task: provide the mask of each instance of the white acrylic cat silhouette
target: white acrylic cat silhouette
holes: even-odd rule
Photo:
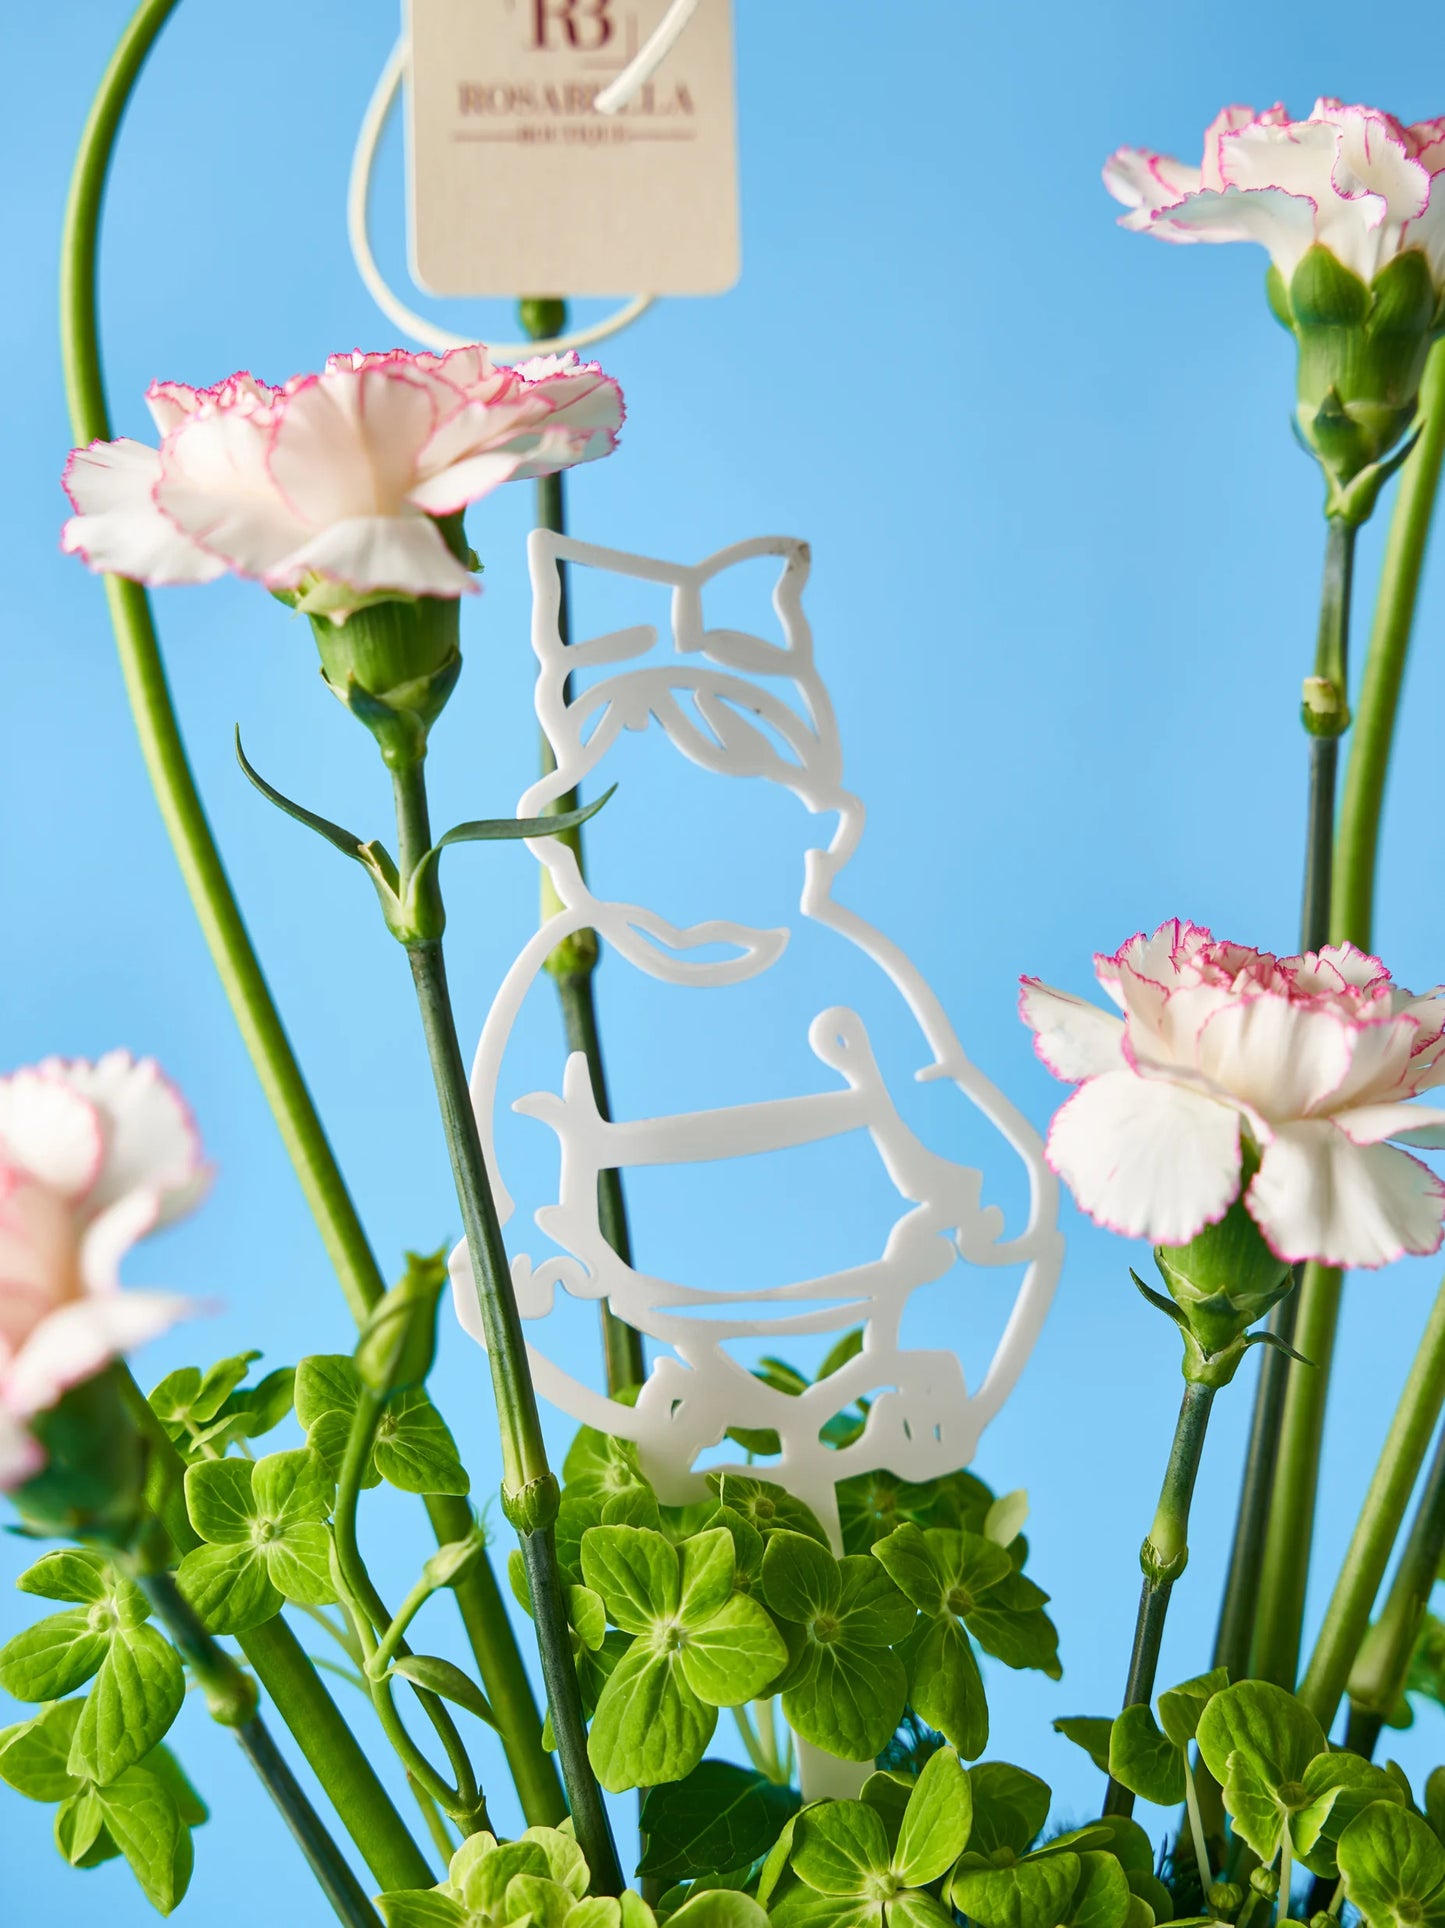
[[[1005,1240],[1000,1212],[982,1203],[983,1174],[928,1149],[898,1113],[857,1013],[826,1008],[807,1033],[822,1088],[789,1098],[613,1123],[599,1116],[583,1055],[568,1059],[560,1093],[533,1092],[513,1107],[547,1123],[561,1147],[558,1199],[535,1214],[537,1227],[567,1256],[513,1256],[511,1270],[523,1318],[544,1319],[558,1285],[579,1298],[602,1298],[660,1349],[634,1408],[623,1407],[560,1369],[536,1343],[529,1348],[538,1391],[577,1420],[637,1442],[643,1468],[665,1501],[681,1503],[703,1492],[693,1463],[731,1428],[772,1428],[781,1440],[781,1456],[756,1469],[808,1502],[837,1540],[836,1480],[881,1468],[916,1481],[965,1465],[1016,1381],[1046,1314],[1062,1261],[1056,1186],[1035,1131],[967,1059],[937,997],[900,949],[831,894],[864,829],[863,805],[842,787],[841,746],[800,603],[810,555],[803,541],[769,536],[734,545],[693,566],[659,561],[536,530],[530,538],[537,713],[558,767],[522,795],[517,815],[533,815],[597,771],[621,733],[657,723],[688,760],[720,775],[761,777],[787,787],[811,812],[838,814],[831,842],[808,850],[800,913],[859,947],[901,992],[934,1056],[917,1077],[950,1080],[1008,1143],[1026,1170],[1030,1202],[1025,1229]],[[750,1291],[714,1292],[636,1271],[609,1247],[598,1224],[597,1173],[605,1169],[727,1160],[822,1140],[864,1128],[904,1206],[876,1260],[844,1270]],[[514,1207],[496,1163],[494,1118],[501,1061],[523,999],[558,940],[590,927],[624,960],[655,979],[705,990],[754,977],[776,964],[791,934],[718,919],[679,930],[649,908],[594,897],[566,843],[550,836],[529,843],[561,903],[516,960],[487,1019],[472,1071],[471,1092],[504,1224]],[[904,1347],[899,1326],[910,1294],[958,1265],[1025,1267],[1016,1302],[980,1385],[970,1390],[955,1353]],[[671,654],[639,664],[659,643],[656,629],[641,624],[563,646],[559,631],[562,565],[671,588]],[[771,1388],[730,1357],[724,1342],[741,1337],[837,1332],[863,1325],[864,1348],[840,1370],[795,1398]],[[772,599],[785,643],[704,622],[704,586],[759,556],[781,561]],[[859,1396],[872,1396],[864,1432],[840,1451],[820,1441],[820,1427]],[[455,1298],[462,1325],[482,1339],[465,1244],[452,1255]],[[573,694],[568,675],[602,673]],[[777,695],[779,678],[792,687],[799,709]],[[703,947],[732,954],[688,959]]]

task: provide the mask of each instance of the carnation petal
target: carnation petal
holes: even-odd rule
[[[28,1068],[0,1081],[0,1149],[6,1162],[17,1166],[71,1200],[83,1198],[101,1175],[106,1144],[102,1120],[92,1103],[41,1068]]]
[[[1040,1059],[1057,1078],[1074,1083],[1123,1067],[1122,1042],[1125,1027],[1119,1016],[1027,976],[1021,979],[1019,1015],[1035,1034],[1035,1050]]]
[[[104,1164],[86,1202],[92,1210],[104,1209],[137,1189],[156,1193],[161,1200],[160,1219],[166,1223],[194,1204],[206,1177],[199,1133],[185,1100],[153,1059],[136,1060],[128,1051],[116,1050],[93,1062],[50,1059],[41,1068],[43,1075],[84,1099],[103,1119],[105,1144]]]
[[[1115,200],[1132,210],[1152,211],[1161,207],[1174,205],[1190,193],[1199,191],[1201,184],[1200,170],[1179,161],[1173,157],[1145,149],[1124,147],[1110,155],[1103,168],[1104,185]]]
[[[42,1469],[45,1463],[45,1455],[38,1442],[26,1427],[0,1405],[0,1492],[13,1492]]]
[[[421,513],[404,515],[355,517],[331,524],[285,558],[265,577],[271,587],[293,587],[311,572],[359,591],[392,590],[409,595],[453,598],[478,592],[475,579],[449,550],[437,526]]]
[[[0,1378],[0,1403],[16,1416],[27,1417],[50,1408],[66,1390],[93,1376],[102,1367],[201,1310],[197,1303],[177,1295],[142,1291],[125,1291],[82,1299],[63,1305],[36,1326]]]
[[[309,534],[274,482],[268,469],[269,426],[255,415],[223,410],[189,417],[162,444],[156,501],[184,533],[243,574],[261,578]]]
[[[124,438],[73,451],[67,463],[63,484],[78,513],[64,524],[60,545],[65,553],[78,555],[94,570],[160,586],[207,582],[225,571],[225,563],[198,546],[158,507],[153,495],[160,473],[159,451]]]
[[[1353,1107],[1331,1113],[1331,1121],[1357,1145],[1369,1145],[1387,1140],[1408,1144],[1420,1149],[1445,1149],[1445,1110],[1404,1102],[1381,1102]]]
[[[1264,1152],[1261,1165],[1246,1195],[1246,1205],[1274,1253],[1289,1262],[1312,1260],[1346,1268],[1377,1268],[1408,1253],[1422,1255],[1438,1250],[1445,1227],[1445,1186],[1420,1160],[1385,1144],[1357,1145],[1330,1121],[1306,1120],[1282,1126]]]
[[[1046,1147],[1049,1164],[1069,1185],[1082,1209],[1098,1222],[1127,1236],[1146,1236],[1158,1244],[1183,1244],[1224,1215],[1240,1188],[1239,1116],[1233,1109],[1162,1079],[1144,1079],[1120,1069],[1089,1080],[1064,1104],[1054,1118]]]
[[[1219,243],[1250,240],[1266,247],[1275,265],[1288,280],[1314,239],[1314,202],[1276,187],[1246,190],[1230,186],[1220,193],[1202,192],[1149,217],[1148,232],[1175,241]]]
[[[1212,1011],[1198,1031],[1197,1062],[1204,1074],[1271,1120],[1301,1116],[1319,1108],[1341,1086],[1349,1071],[1357,1032],[1330,1009],[1293,1000],[1283,994],[1270,992],[1230,1000]]]
[[[421,453],[435,429],[441,409],[435,380],[399,363],[385,360],[352,370],[337,369],[298,384],[278,410],[269,460],[270,476],[298,516],[312,530],[355,519],[383,518],[397,514],[415,480]]]

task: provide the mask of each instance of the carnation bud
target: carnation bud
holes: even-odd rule
[[[53,1407],[29,1420],[29,1428],[47,1457],[44,1467],[9,1495],[27,1528],[44,1536],[97,1541],[120,1550],[135,1543],[144,1522],[145,1447],[124,1405],[116,1369],[110,1368],[67,1390]]]
[[[425,1381],[435,1359],[438,1300],[449,1276],[443,1254],[424,1257],[409,1253],[406,1276],[373,1307],[362,1329],[354,1355],[358,1377],[369,1390],[384,1395]]]
[[[1211,1915],[1222,1921],[1234,1922],[1245,1901],[1245,1890],[1236,1882],[1215,1882],[1210,1886],[1206,1900],[1206,1904]]]
[[[1275,266],[1268,273],[1270,306],[1298,343],[1297,431],[1325,472],[1328,490],[1327,513],[1354,524],[1366,520],[1393,465],[1386,461],[1414,420],[1426,357],[1442,322],[1441,306],[1426,254],[1411,247],[1394,256],[1368,284],[1324,245],[1316,242],[1304,254],[1287,283]]]

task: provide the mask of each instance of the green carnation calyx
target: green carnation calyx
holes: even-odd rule
[[[1322,467],[1327,481],[1327,514],[1354,524],[1366,520],[1393,465],[1388,461],[1413,423],[1426,357],[1445,320],[1445,310],[1425,252],[1410,248],[1393,257],[1368,284],[1322,243],[1309,247],[1287,283],[1276,267],[1270,269],[1268,291],[1274,313],[1295,337],[1298,347],[1297,434]]]

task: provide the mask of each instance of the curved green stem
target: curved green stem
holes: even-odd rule
[[[1155,1518],[1140,1554],[1144,1574],[1123,1707],[1149,1703],[1152,1696],[1170,1595],[1188,1560],[1188,1523],[1215,1387],[1191,1381],[1186,1383]],[[1133,1810],[1134,1794],[1110,1778],[1103,1807],[1106,1816],[1129,1816]]]
[[[252,1682],[204,1627],[167,1572],[134,1576],[204,1694],[212,1718],[231,1729],[281,1815],[339,1920],[351,1928],[380,1928],[379,1919],[362,1886],[300,1786],[255,1709],[256,1691]]]
[[[1410,1371],[1298,1694],[1326,1729],[1331,1725],[1369,1622],[1369,1616],[1432,1436],[1445,1404],[1445,1287],[1442,1283]]]
[[[452,1011],[440,936],[408,943],[407,949],[475,1284],[500,1431],[504,1472],[503,1505],[519,1536],[528,1578],[544,1681],[576,1835],[591,1870],[594,1890],[603,1895],[620,1894],[624,1882],[606,1810],[587,1756],[585,1727],[553,1531],[558,1489],[548,1461],[522,1327]],[[432,847],[423,762],[393,771],[402,901],[408,901],[411,878]]]
[[[209,827],[177,723],[146,593],[140,585],[109,576],[104,580],[124,679],[145,764],[186,886],[221,983],[353,1316],[359,1323],[386,1288],[260,968]],[[99,343],[96,280],[101,216],[108,172],[123,114],[148,54],[179,0],[142,0],[101,79],[78,149],[67,205],[61,251],[62,356],[73,431],[79,444],[111,438]],[[454,1591],[490,1702],[498,1718],[508,1761],[528,1822],[555,1824],[566,1811],[554,1764],[540,1745],[541,1723],[513,1628],[490,1564],[483,1555]],[[465,1537],[472,1523],[465,1501],[436,1497],[426,1503],[439,1544]]]

